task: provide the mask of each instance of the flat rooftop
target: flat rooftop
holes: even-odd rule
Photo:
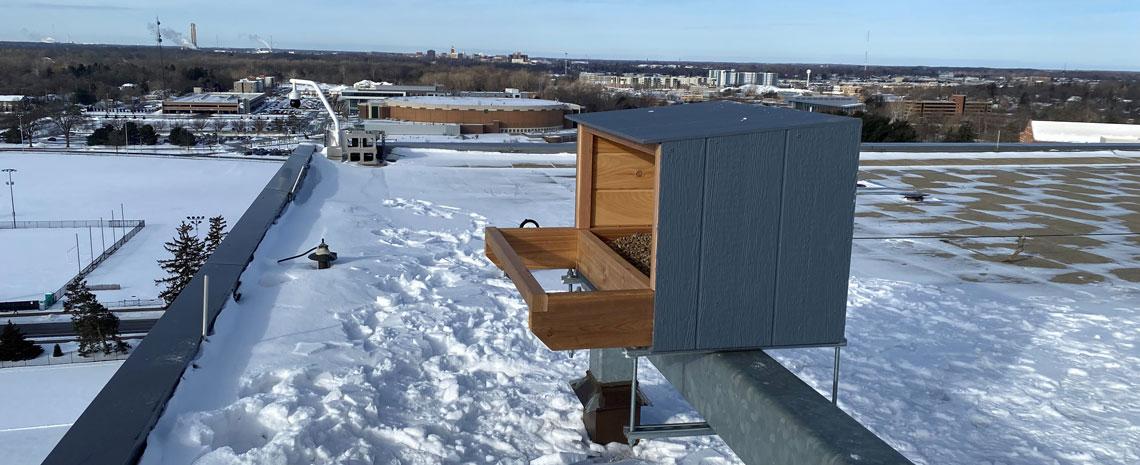
[[[194,104],[216,104],[237,103],[243,100],[254,100],[266,96],[262,93],[247,93],[225,92],[203,92],[165,99],[163,103]]]
[[[393,97],[385,100],[384,104],[390,106],[396,106],[439,109],[494,109],[517,110],[552,110],[569,108],[566,103],[549,100],[522,98],[490,97],[458,96],[411,96],[407,97]]]
[[[579,404],[566,382],[584,372],[588,356],[548,351],[527,330],[525,305],[511,284],[483,255],[483,227],[516,225],[523,218],[533,218],[545,227],[573,224],[574,156],[396,149],[402,160],[379,170],[315,159],[303,191],[268,233],[243,277],[241,302],[230,301],[149,438],[142,463],[269,462],[276,457],[351,457],[363,462],[575,462],[594,457],[668,462],[700,457],[710,461],[732,461],[732,452],[715,436],[644,442],[633,451],[601,452],[586,445]],[[1135,464],[1140,422],[1132,387],[1139,378],[1140,297],[1140,154],[1133,152],[1043,153],[863,153],[857,207],[839,406],[916,463],[1065,463]],[[647,421],[696,421],[700,419],[648,364],[640,379],[653,404],[642,412]],[[776,350],[771,354],[815,389],[829,393],[833,352],[823,349]],[[307,261],[275,262],[317,244],[323,237],[340,256],[331,269],[317,271]],[[544,287],[563,288],[556,272],[538,277]],[[926,193],[923,203],[905,200],[903,193]]]

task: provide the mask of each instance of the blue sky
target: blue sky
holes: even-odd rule
[[[64,41],[149,45],[154,40],[146,25],[158,15],[165,26],[187,33],[190,21],[198,24],[199,46],[258,46],[253,35],[272,39],[277,48],[383,51],[445,50],[452,45],[465,52],[502,53],[520,50],[535,56],[670,60],[863,63],[867,31],[870,31],[870,64],[886,64],[1140,70],[1140,0],[1049,0],[1019,1],[991,0],[779,1],[567,0],[379,1],[348,0],[333,2],[287,0],[269,1],[49,0],[35,1],[5,0],[6,21],[0,22],[0,40],[36,40],[48,36]]]

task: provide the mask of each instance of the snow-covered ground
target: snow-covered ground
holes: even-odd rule
[[[79,268],[89,262],[88,231],[84,229],[0,229],[0,257],[9,257],[0,274],[0,301],[31,300],[41,300],[46,292],[53,292],[77,273]],[[76,243],[76,234],[81,234],[82,246],[82,265],[77,266]],[[97,229],[93,240],[100,241]],[[0,220],[10,221],[10,213]],[[7,189],[3,194],[4,200],[8,200]],[[96,244],[96,256],[102,249]],[[23,182],[18,185],[23,188]]]
[[[644,442],[636,447],[590,445],[579,419],[581,407],[566,383],[586,370],[586,355],[550,352],[526,330],[526,308],[511,283],[483,255],[482,230],[487,225],[513,226],[526,217],[548,226],[572,224],[574,169],[556,167],[572,160],[572,155],[505,155],[403,149],[404,159],[380,170],[315,159],[303,193],[267,235],[244,277],[242,302],[229,302],[192,370],[188,371],[150,438],[142,464],[323,463],[574,463],[578,462],[727,463],[736,459],[717,437]],[[1140,414],[1133,390],[1140,373],[1138,288],[1122,270],[1136,268],[1135,243],[1105,238],[1095,250],[1113,262],[1089,270],[1120,275],[1084,285],[1050,280],[1066,270],[992,260],[961,245],[934,240],[859,240],[854,250],[840,406],[918,464],[1131,464],[1140,462]],[[939,232],[957,229],[924,223],[917,206],[860,195],[857,221],[860,233],[917,233],[922,226]],[[694,414],[658,374],[646,369],[642,383],[655,405],[644,414],[647,421],[692,421]],[[775,351],[775,356],[821,392],[830,389],[831,352],[823,349]],[[1127,175],[1105,183],[1105,194],[1120,204],[1107,210],[1096,228],[1134,224],[1128,209],[1140,206]],[[315,245],[323,237],[340,256],[333,269],[317,271],[307,261],[274,262]],[[951,209],[949,203],[971,211],[967,193],[943,190],[929,207],[933,216],[969,213]],[[874,183],[894,188],[896,180],[915,180],[914,173],[877,173]],[[1069,256],[1033,242],[1028,251],[1038,259]],[[991,219],[972,219],[994,227],[1003,223],[1004,203]],[[1014,166],[984,177],[1016,177],[1022,168]],[[1063,225],[1054,219],[1019,218],[1028,224]],[[1021,185],[1050,192],[1056,181]],[[1037,200],[1073,201],[1042,193]],[[1091,168],[1075,172],[1108,179]],[[929,177],[946,175],[923,166]]]
[[[36,464],[42,461],[103,386],[121,365],[121,361],[81,363],[41,367],[29,367],[0,369],[0,463],[11,464]]]
[[[20,153],[0,153],[0,167],[14,168],[16,214],[17,220],[91,220],[119,218],[122,203],[127,219],[145,219],[146,227],[88,277],[89,284],[121,284],[122,290],[96,292],[101,301],[156,298],[160,290],[152,281],[163,276],[155,261],[166,254],[162,244],[173,236],[177,223],[190,215],[224,215],[231,224],[235,223],[280,165],[276,162],[258,161],[106,156],[24,152]],[[45,291],[54,291],[76,273],[75,230],[67,229],[8,230],[0,230],[0,252],[7,263],[25,265],[0,267],[0,300],[42,298]],[[88,264],[92,242],[97,256],[101,252],[104,238],[109,246],[121,232],[93,230],[90,242],[85,228],[80,233],[80,255],[83,265]],[[9,191],[0,188],[0,205],[9,206]]]

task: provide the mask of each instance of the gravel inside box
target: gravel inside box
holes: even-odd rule
[[[611,248],[645,274],[649,276],[652,259],[652,234],[648,233],[637,233],[621,237],[609,242]]]

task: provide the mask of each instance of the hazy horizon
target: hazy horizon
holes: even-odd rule
[[[380,5],[360,0],[349,0],[336,5],[314,5],[298,0],[283,0],[266,6],[202,0],[192,9],[140,0],[92,1],[75,0],[71,2],[39,1],[14,2],[6,8],[18,22],[0,25],[0,40],[69,42],[122,45],[154,45],[154,17],[161,18],[166,46],[176,46],[189,37],[189,23],[197,23],[199,47],[257,47],[270,41],[279,49],[408,53],[432,49],[443,52],[454,46],[463,53],[505,54],[518,50],[533,56],[625,60],[727,62],[752,63],[865,64],[884,66],[1023,68],[1055,70],[1140,71],[1140,49],[1120,45],[1140,42],[1140,3],[1112,0],[1078,4],[1056,0],[999,3],[964,0],[949,8],[943,3],[890,0],[853,6],[838,0],[822,0],[809,5],[780,0],[760,5],[713,0],[709,2],[588,0],[581,2],[536,0],[511,5],[487,0],[418,2],[399,0]]]

